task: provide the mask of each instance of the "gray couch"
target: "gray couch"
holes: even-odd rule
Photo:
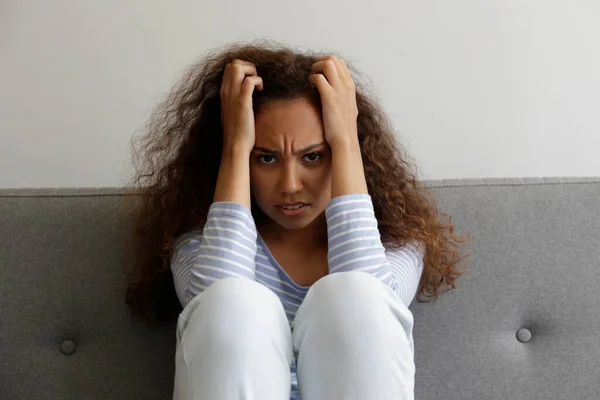
[[[444,211],[453,215],[459,233],[471,233],[469,272],[458,281],[456,290],[443,294],[436,303],[412,303],[415,318],[416,376],[416,398],[420,400],[463,399],[600,399],[600,178],[575,179],[476,180],[428,182]],[[2,189],[0,195],[0,400],[50,399],[170,399],[172,394],[174,331],[173,325],[149,329],[131,322],[124,301],[124,247],[122,237],[126,227],[119,189]]]

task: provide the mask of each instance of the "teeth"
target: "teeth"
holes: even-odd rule
[[[280,206],[283,208],[289,210],[293,210],[301,208],[304,205],[302,204],[294,206]]]

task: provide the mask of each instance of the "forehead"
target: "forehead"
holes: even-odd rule
[[[323,141],[324,135],[320,111],[309,101],[305,99],[298,99],[294,100],[279,100],[264,106],[261,110],[255,117],[256,142],[258,146],[271,144],[272,145],[279,146],[288,141],[292,141],[299,146]]]

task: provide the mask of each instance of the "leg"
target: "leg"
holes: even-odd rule
[[[329,275],[317,281],[309,291],[294,320],[293,341],[294,347],[298,354],[298,365],[297,370],[300,394],[304,400],[366,399],[371,400],[414,400],[414,344],[412,335],[413,321],[412,313],[396,296],[392,290],[370,275],[362,272],[346,272]]]
[[[178,400],[290,400],[290,367],[293,354],[290,329],[284,310],[278,297],[266,287],[256,282],[240,278],[228,278],[216,282],[190,302],[180,314],[177,333],[176,365],[174,398]]]

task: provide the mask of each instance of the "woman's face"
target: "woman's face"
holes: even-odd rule
[[[250,159],[250,171],[252,195],[263,212],[283,228],[292,230],[305,228],[323,214],[331,196],[331,151],[325,141],[322,121],[320,111],[306,99],[276,101],[264,106],[255,117],[256,140]],[[283,204],[303,203],[299,210],[284,210]]]

